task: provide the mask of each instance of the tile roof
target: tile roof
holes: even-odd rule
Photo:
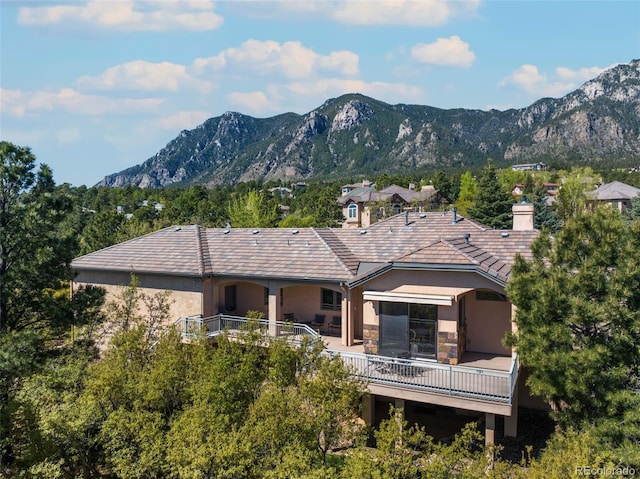
[[[170,274],[184,276],[201,276],[206,273],[205,258],[205,251],[202,247],[202,232],[204,228],[197,226],[187,226],[177,227],[173,226],[118,244],[78,258],[73,260],[72,265],[73,270],[98,270]]]
[[[350,281],[357,277],[359,265],[375,269],[379,265],[401,262],[473,265],[502,282],[507,280],[516,252],[530,258],[529,246],[537,235],[538,231],[491,230],[476,222],[460,217],[455,224],[451,213],[410,213],[397,215],[376,223],[365,229],[293,228],[252,229],[248,228],[205,228],[198,226],[170,227],[75,259],[71,266],[76,270],[132,271],[183,276],[205,276],[210,275],[328,281]]]
[[[603,184],[595,190],[587,193],[588,196],[594,199],[606,201],[611,200],[620,200],[627,199],[627,200],[640,195],[640,189],[634,187],[630,185],[617,181],[612,181],[614,182]]]

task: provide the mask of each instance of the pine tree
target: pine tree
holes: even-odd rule
[[[640,224],[625,226],[619,215],[608,208],[599,208],[592,214],[582,214],[568,221],[554,238],[544,231],[532,245],[533,259],[529,262],[518,256],[506,291],[517,309],[515,321],[518,332],[507,341],[517,347],[521,363],[532,371],[527,383],[533,392],[548,401],[561,425],[574,426],[596,423],[599,419],[615,417],[622,424],[628,410],[639,407],[640,395],[632,393],[640,362]],[[636,423],[634,433],[636,438],[640,437],[640,424]]]
[[[490,160],[478,180],[478,189],[475,199],[474,204],[469,208],[468,212],[472,219],[492,228],[499,229],[506,229],[512,227],[512,212],[513,198],[510,193],[504,190],[501,186],[497,176],[497,171]]]
[[[556,211],[549,208],[546,202],[547,197],[546,190],[543,184],[538,184],[533,190],[531,199],[534,205],[534,226],[538,229],[545,229],[553,233],[557,232],[562,227],[562,223]]]

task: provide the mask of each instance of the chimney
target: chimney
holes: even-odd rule
[[[452,208],[453,216],[451,224],[453,225],[457,224],[458,220],[457,215],[457,207],[454,207]]]
[[[513,216],[513,231],[525,231],[534,229],[534,205],[526,202],[526,196],[523,195],[521,203],[514,204],[512,208]]]

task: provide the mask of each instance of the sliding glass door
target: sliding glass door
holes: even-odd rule
[[[380,321],[379,342],[379,354],[397,357],[411,356],[412,357],[435,358],[436,354],[437,329],[437,306],[426,304],[414,304],[394,302],[381,302],[379,304]]]
[[[409,304],[409,327],[410,337],[409,336],[411,356],[431,358],[436,358],[436,347],[437,337],[436,333],[437,325],[437,306],[424,304]]]

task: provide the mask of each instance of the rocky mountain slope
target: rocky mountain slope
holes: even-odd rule
[[[193,130],[184,130],[163,149],[143,163],[107,177],[99,184],[109,186],[134,185],[144,187],[159,187],[174,184],[223,184],[260,178],[271,179],[299,180],[317,177],[340,177],[432,167],[467,166],[482,164],[491,156],[498,165],[538,161],[566,160],[577,164],[607,161],[613,164],[640,158],[640,59],[608,70],[562,98],[544,98],[523,109],[481,111],[462,109],[447,110],[417,105],[391,105],[355,93],[332,99],[305,115],[289,113],[265,119],[259,119],[233,112],[209,119]]]

